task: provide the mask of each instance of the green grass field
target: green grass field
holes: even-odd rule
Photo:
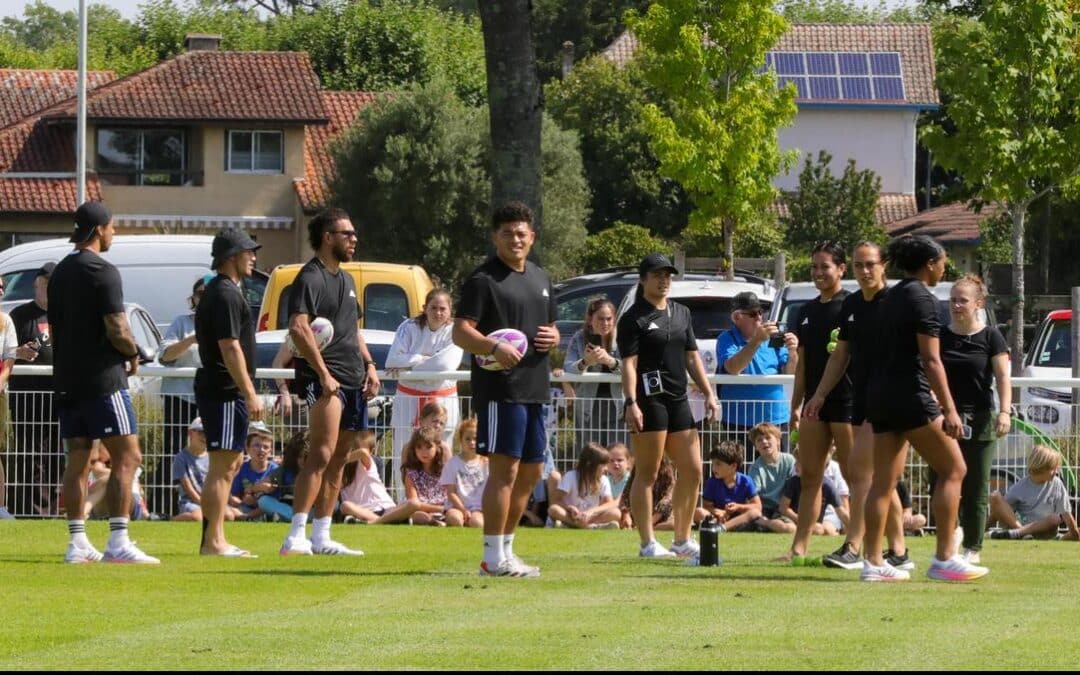
[[[787,547],[787,536],[721,535],[722,568],[689,568],[679,563],[636,559],[636,534],[614,531],[523,530],[515,549],[544,570],[536,580],[478,578],[479,535],[474,531],[411,527],[335,526],[336,538],[367,551],[365,558],[280,558],[276,553],[285,525],[237,524],[228,526],[233,541],[262,555],[258,560],[206,560],[196,556],[197,524],[138,523],[131,532],[142,548],[164,560],[160,567],[62,564],[66,535],[64,522],[1,522],[0,569],[0,669],[655,669],[949,669],[1076,668],[1079,653],[1072,630],[1080,589],[1076,562],[1080,547],[1066,542],[988,542],[983,557],[992,575],[971,585],[945,585],[924,577],[934,538],[911,539],[912,555],[919,565],[910,583],[890,585],[861,584],[854,572],[786,567],[768,561]],[[108,525],[95,521],[88,528],[95,544],[104,544]],[[817,538],[811,552],[824,553],[838,545],[838,539]]]

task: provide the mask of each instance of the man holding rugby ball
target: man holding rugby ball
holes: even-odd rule
[[[492,238],[496,252],[467,278],[461,291],[453,332],[453,342],[474,355],[491,355],[504,367],[500,370],[483,369],[474,359],[471,374],[474,407],[478,420],[477,452],[489,456],[489,477],[483,495],[484,541],[480,575],[520,577],[539,577],[539,568],[525,564],[513,551],[514,533],[535,484],[540,479],[546,445],[545,408],[550,390],[548,352],[559,343],[559,333],[555,326],[556,308],[552,284],[547,272],[527,259],[536,237],[531,209],[519,202],[511,202],[495,210],[492,220]],[[508,328],[519,330],[529,339],[530,344],[523,355],[511,343],[488,336],[494,331]]]

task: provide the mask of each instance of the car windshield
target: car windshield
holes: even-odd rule
[[[1056,320],[1048,324],[1045,338],[1039,346],[1039,351],[1033,365],[1040,367],[1071,368],[1071,349],[1070,320]]]
[[[731,325],[731,298],[703,297],[694,298],[674,298],[675,301],[686,306],[691,311],[693,328],[696,339],[714,339]],[[767,313],[769,303],[762,303]]]

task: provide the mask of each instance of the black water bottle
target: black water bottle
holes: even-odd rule
[[[717,566],[721,563],[719,555],[718,536],[720,532],[720,523],[712,516],[708,516],[702,522],[699,529],[700,539],[700,543],[699,566]]]

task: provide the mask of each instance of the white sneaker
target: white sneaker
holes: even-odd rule
[[[481,562],[480,566],[479,575],[484,576],[511,577],[516,578],[526,578],[530,576],[527,570],[520,567],[510,559],[503,559],[501,563],[493,569],[488,567],[487,562]],[[535,575],[530,575],[539,577],[539,571],[537,570]]]
[[[364,555],[363,550],[351,549],[339,542],[333,540],[329,540],[316,545],[313,541],[311,544],[311,552],[316,555],[330,555],[359,557]]]
[[[680,558],[688,558],[700,554],[700,546],[692,537],[681,543],[682,544],[673,543],[670,551]]]
[[[144,553],[136,546],[134,542],[129,542],[118,549],[107,548],[102,558],[102,562],[125,564],[160,564],[160,560]]]
[[[64,560],[67,564],[78,564],[98,562],[102,560],[103,556],[100,552],[91,545],[79,546],[72,542],[68,545]]]
[[[988,574],[988,568],[974,565],[970,563],[961,555],[955,555],[944,561],[938,560],[936,557],[932,558],[931,564],[927,571],[927,576],[932,580],[952,582],[961,582],[972,581]]]
[[[880,566],[872,565],[868,560],[864,560],[860,580],[867,582],[895,582],[906,581],[910,579],[910,574],[906,571],[898,569],[886,564]]]
[[[526,563],[514,553],[508,559],[518,570],[522,572],[521,576],[527,578],[536,578],[540,577],[540,568]]]
[[[975,565],[979,565],[981,561],[980,552],[970,549],[964,549],[961,555],[969,564]]]
[[[639,557],[646,558],[674,558],[678,556],[675,553],[665,548],[654,539],[647,544],[639,549]]]
[[[8,511],[6,507],[0,506],[0,520],[15,520],[15,517]]]
[[[282,556],[307,555],[313,555],[313,549],[311,541],[305,538],[299,538],[287,537],[278,552]]]

